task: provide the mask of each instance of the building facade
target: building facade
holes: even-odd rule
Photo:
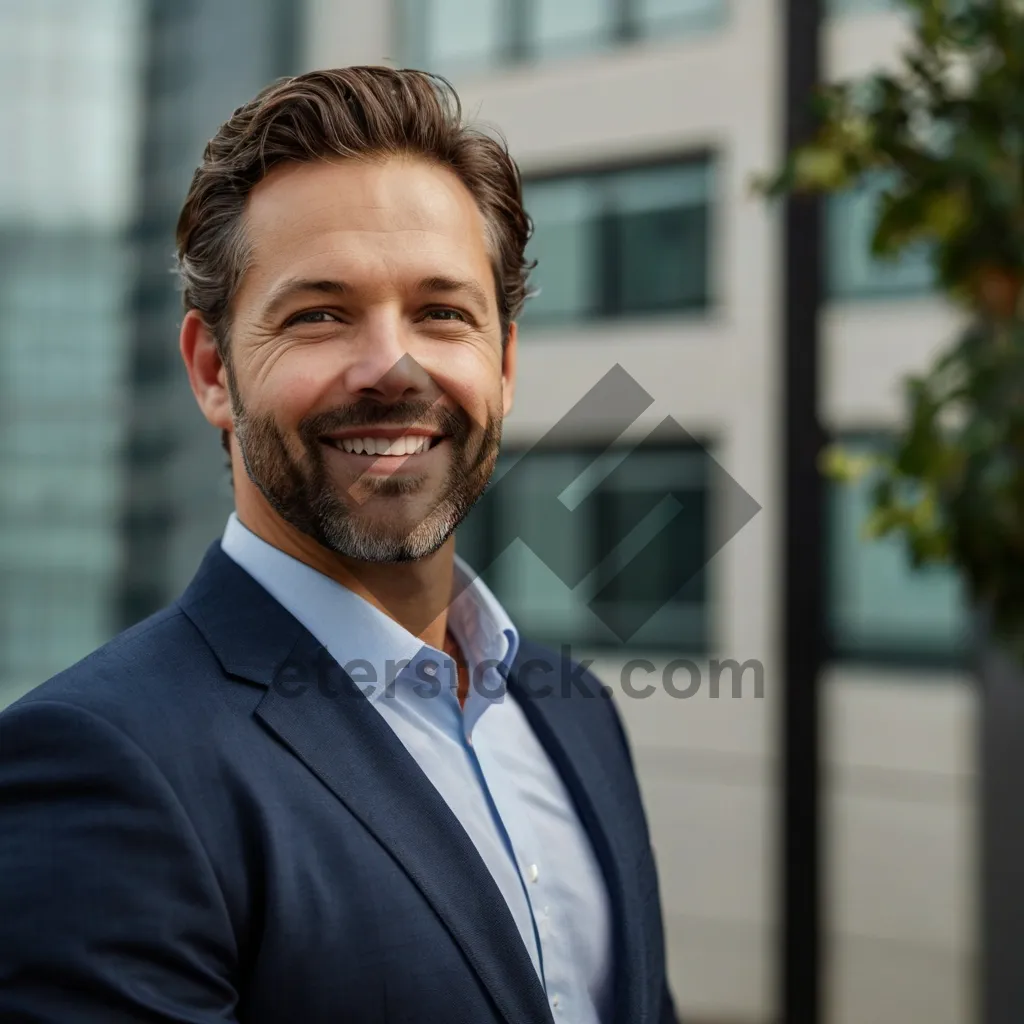
[[[0,136],[5,141],[0,177],[0,586],[0,703],[6,704],[173,598],[194,571],[196,554],[222,526],[233,503],[223,453],[211,440],[188,387],[176,346],[182,308],[173,275],[175,219],[206,141],[226,115],[271,79],[294,70],[302,6],[283,0],[7,0],[0,5]]]
[[[469,118],[499,127],[524,173],[539,291],[521,320],[517,405],[506,425],[507,462],[531,453],[513,499],[463,526],[458,542],[532,635],[572,644],[615,690],[635,747],[663,882],[671,973],[682,1017],[689,1021],[772,1021],[776,1002],[778,717],[784,684],[778,669],[781,466],[780,215],[751,194],[751,178],[775,167],[781,155],[783,12],[778,0],[404,0],[372,9],[351,0],[316,0],[310,6],[304,58],[306,68],[370,62],[425,67],[454,81]],[[828,663],[824,681],[828,1021],[840,1024],[892,1021],[967,1024],[974,1009],[974,702],[965,671],[966,617],[957,581],[947,573],[914,576],[899,545],[862,543],[864,490],[837,487],[828,493]],[[822,403],[828,432],[854,446],[874,446],[899,422],[902,375],[922,366],[956,326],[952,313],[933,294],[926,252],[881,265],[868,255],[867,219],[878,183],[831,201],[826,212],[827,303],[822,312]],[[609,534],[620,537],[671,479],[685,496],[679,529],[654,541],[646,576],[600,595],[625,614],[638,600],[669,601],[659,626],[618,638],[575,583]],[[906,26],[885,0],[833,0],[823,40],[829,77],[856,74],[894,58]],[[538,451],[537,442],[617,364],[653,402],[616,437],[603,436],[600,424]],[[540,498],[571,484],[612,440],[584,514],[546,520],[562,571],[521,543],[495,547],[495,517],[507,516],[527,535]],[[681,559],[700,565],[735,516],[744,491],[763,508],[678,592],[652,568]],[[758,661],[764,668],[762,697],[751,667],[736,697],[725,674],[715,696],[713,660]],[[714,487],[702,449],[740,486],[740,494]],[[636,475],[612,469],[633,445],[646,461]],[[688,436],[651,442],[667,416]],[[642,659],[655,669],[623,674],[629,660]]]
[[[5,155],[0,164],[0,479],[0,692],[5,702],[79,658],[110,636],[120,571],[119,513],[126,490],[121,456],[127,423],[125,373],[130,341],[126,310],[131,285],[129,229],[135,212],[140,111],[138,85],[145,52],[145,14],[134,0],[93,0],[87,4],[53,0],[10,0],[0,6],[0,133]]]

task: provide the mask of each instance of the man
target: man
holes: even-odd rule
[[[514,393],[518,315],[526,295],[528,226],[517,169],[501,143],[463,125],[457,99],[446,85],[419,72],[353,67],[281,80],[236,112],[208,145],[178,221],[178,256],[186,309],[179,345],[197,403],[230,452],[236,510],[181,598],[10,706],[0,721],[0,1019],[65,1024],[140,1022],[499,1024],[664,1024],[675,1019],[666,984],[658,888],[647,828],[624,734],[608,695],[591,674],[520,637],[496,599],[455,554],[455,529],[488,484]]]

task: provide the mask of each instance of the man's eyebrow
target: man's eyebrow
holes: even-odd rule
[[[285,281],[272,292],[263,307],[263,317],[270,319],[295,296],[302,293],[317,293],[328,297],[337,298],[351,293],[351,287],[342,281],[330,279],[294,278]],[[426,293],[465,293],[485,312],[488,308],[488,297],[483,288],[474,280],[451,278],[439,274],[422,279],[417,286],[417,290]]]
[[[273,291],[263,308],[263,315],[268,318],[272,318],[289,300],[299,293],[312,292],[331,297],[338,297],[343,295],[351,289],[343,282],[338,280],[293,278],[285,281]]]
[[[486,292],[473,280],[463,280],[439,276],[432,276],[419,281],[418,290],[422,292],[439,292],[452,293],[463,292],[470,296],[480,307],[485,312],[488,308],[488,300]]]

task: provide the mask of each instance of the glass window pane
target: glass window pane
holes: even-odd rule
[[[901,4],[900,0],[827,0],[826,9],[829,14],[863,13],[875,11],[895,10],[900,8]]]
[[[106,641],[111,633],[110,611],[114,588],[109,577],[79,571],[73,566],[62,565],[53,571],[44,566],[32,565],[23,571],[11,570],[5,572],[0,593],[0,634],[8,641],[0,646],[0,671],[5,683],[4,696],[25,690],[72,664]]]
[[[701,206],[708,204],[712,178],[709,162],[703,161],[619,172],[610,177],[608,187],[617,211],[628,214]]]
[[[611,41],[614,35],[617,10],[616,0],[536,0],[534,9],[533,42],[537,52],[547,55],[596,48]]]
[[[935,274],[930,262],[928,246],[910,247],[895,260],[875,258],[870,250],[874,219],[880,194],[886,188],[886,179],[879,176],[860,188],[830,197],[827,204],[826,223],[826,237],[829,291],[833,297],[866,297],[927,292],[934,286]]]
[[[915,572],[901,538],[872,541],[864,539],[861,532],[870,507],[870,481],[830,485],[829,522],[830,629],[836,654],[842,657],[865,657],[895,660],[950,660],[966,652],[968,640],[968,618],[963,587],[955,571],[940,566]]]
[[[410,47],[416,58],[413,62],[439,72],[465,72],[496,64],[501,56],[505,32],[504,5],[502,0],[409,0],[405,5]]]
[[[527,323],[687,310],[705,307],[709,300],[709,204],[713,173],[709,161],[680,164],[540,182],[525,187],[526,202],[536,230],[526,255],[538,261],[531,282],[540,293],[528,301],[523,318]]]
[[[658,168],[621,175],[611,182],[616,219],[614,234],[618,251],[615,257],[618,265],[618,298],[615,311],[625,314],[679,310],[703,307],[708,302],[708,215],[709,167],[705,164],[671,168]]]
[[[496,593],[523,634],[542,642],[662,648],[694,653],[707,648],[707,598],[705,581],[709,528],[706,458],[701,451],[677,448],[622,448],[600,454],[591,448],[551,451],[532,449],[520,457],[516,489],[503,492],[502,505],[493,510],[499,525],[492,533],[474,510],[458,530],[458,550]],[[564,560],[554,572],[525,542],[515,541],[502,553],[495,551],[495,538],[543,536]],[[547,510],[559,497],[573,514],[565,518],[551,517]],[[496,478],[519,454],[506,450],[499,461]]]
[[[578,517],[551,520],[546,511],[551,499],[562,491],[562,481],[573,479],[585,470],[590,460],[585,453],[544,453],[533,449],[517,472],[521,474],[514,492],[506,488],[507,500],[496,513],[500,521],[498,536],[533,535],[543,533],[558,545],[568,571],[589,569],[594,524]],[[493,578],[496,592],[523,634],[539,639],[561,638],[560,643],[592,633],[600,624],[576,593],[525,544],[515,542],[496,560]],[[510,453],[501,460],[507,465],[511,460]]]
[[[531,286],[540,292],[526,302],[523,318],[526,322],[578,318],[592,311],[596,286],[599,198],[590,180],[577,178],[528,186],[525,192],[526,207],[534,222],[534,233],[527,250],[527,259],[539,261],[531,276]]]
[[[730,0],[638,0],[638,15],[641,33],[647,35],[669,31],[695,31],[716,27],[724,21],[726,14],[726,5]]]
[[[133,0],[92,0],[88,3],[62,3],[51,0],[5,0],[0,6],[0,83],[4,96],[17,97],[17,102],[0,103],[0,135],[4,140],[4,160],[0,162],[0,222],[63,225],[71,223],[123,227],[134,211],[139,123],[137,108],[144,6]]]
[[[642,447],[629,451],[597,489],[595,512],[602,544],[597,557],[611,550],[603,577],[595,581],[595,609],[619,637],[637,647],[645,646],[695,652],[706,647],[706,570],[709,539],[707,457],[700,449]],[[621,449],[601,458],[608,459],[621,454]]]

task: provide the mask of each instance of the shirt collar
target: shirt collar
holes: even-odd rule
[[[377,702],[386,691],[389,676],[400,681],[403,676],[423,680],[415,671],[420,661],[430,661],[439,666],[449,666],[448,654],[429,646],[355,592],[256,536],[231,512],[220,543],[224,552],[245,570],[313,635],[342,667],[364,661],[373,667],[369,677],[364,664],[350,673],[371,702]],[[448,625],[460,645],[471,672],[471,687],[464,709],[467,733],[489,704],[504,700],[507,674],[519,646],[519,634],[504,608],[479,576],[456,553],[454,563],[457,595],[449,606]],[[473,667],[496,662],[495,670],[477,675],[478,685],[473,685]],[[404,670],[397,667],[407,661]]]

